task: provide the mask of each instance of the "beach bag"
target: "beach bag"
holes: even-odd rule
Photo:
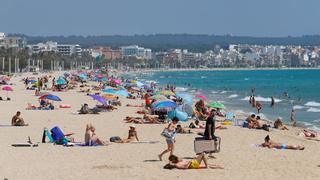
[[[174,134],[174,133],[169,132],[167,128],[166,128],[162,131],[161,136],[162,136],[169,139],[173,138]]]
[[[110,138],[110,142],[117,142],[121,141],[121,138],[118,136],[114,136]]]

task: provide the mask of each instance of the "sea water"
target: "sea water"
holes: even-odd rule
[[[157,81],[160,85],[164,86],[167,84],[176,85],[178,91],[184,91],[193,95],[206,95],[212,101],[219,101],[225,104],[227,108],[235,111],[237,110],[247,114],[256,113],[256,109],[249,104],[249,98],[253,92],[256,100],[262,104],[262,110],[260,115],[265,119],[274,120],[278,117],[282,117],[286,122],[290,122],[290,113],[293,108],[296,112],[296,118],[299,124],[314,129],[319,130],[320,126],[320,70],[225,70],[213,71],[162,71],[150,73],[139,73],[133,75],[140,79]],[[276,103],[274,107],[269,106],[273,95]]]

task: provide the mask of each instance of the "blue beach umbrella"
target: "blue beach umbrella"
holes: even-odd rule
[[[176,96],[182,99],[185,103],[189,104],[193,104],[193,99],[191,95],[186,93],[177,93]]]
[[[58,85],[62,85],[67,84],[66,80],[62,78],[59,78],[56,83]]]
[[[117,91],[113,89],[103,89],[102,92],[115,94]]]
[[[123,90],[118,90],[120,91],[116,91],[115,94],[121,95],[125,97],[128,97],[129,95],[129,93],[127,91]]]
[[[59,97],[51,94],[47,94],[49,95],[44,95],[39,98],[40,99],[46,99],[56,101],[62,101]]]
[[[170,101],[160,101],[162,102],[155,103],[151,106],[155,109],[170,108],[176,108],[177,106],[178,105],[174,102]]]
[[[34,84],[38,81],[31,79],[33,80],[28,80],[28,83]]]

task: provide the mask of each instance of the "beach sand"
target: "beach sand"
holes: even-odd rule
[[[53,92],[62,98],[63,102],[55,102],[56,107],[60,104],[69,104],[73,107],[69,109],[59,109],[51,111],[35,110],[24,110],[28,102],[38,105],[37,99],[34,95],[34,91],[26,91],[23,84],[19,82],[24,76],[19,76],[12,79],[14,91],[8,93],[13,101],[0,101],[0,138],[0,178],[17,179],[119,179],[144,179],[148,180],[155,179],[267,179],[319,179],[320,175],[320,142],[306,140],[296,135],[299,129],[291,129],[287,131],[272,130],[271,132],[245,129],[240,127],[230,126],[225,130],[217,130],[215,134],[222,138],[221,153],[214,154],[218,158],[208,160],[213,164],[223,164],[226,169],[218,170],[205,169],[201,170],[166,170],[162,168],[167,162],[168,153],[163,157],[164,161],[158,161],[158,154],[166,148],[165,139],[159,135],[166,125],[140,124],[136,125],[140,141],[160,141],[160,143],[152,144],[113,144],[103,147],[65,147],[48,143],[40,143],[38,147],[11,147],[12,143],[26,143],[29,135],[33,142],[41,142],[44,126],[50,129],[57,124],[65,133],[74,132],[76,141],[83,142],[86,123],[91,123],[96,126],[96,132],[99,137],[106,140],[113,136],[127,137],[129,125],[122,121],[127,116],[142,116],[134,113],[140,108],[124,107],[127,103],[140,105],[142,100],[132,100],[121,98],[123,106],[112,112],[107,112],[96,115],[78,115],[72,113],[80,109],[82,103],[88,103],[91,108],[97,103],[83,93],[77,93],[75,89],[67,92]],[[178,134],[177,138],[175,153],[180,157],[191,158],[196,156],[193,150],[193,141],[196,135],[192,134],[182,135]],[[298,144],[306,146],[304,151],[279,150],[260,148],[253,145],[262,143],[264,138],[268,133],[273,141],[289,144]],[[18,110],[22,112],[22,116],[30,126],[26,127],[7,127],[3,125],[10,125],[12,117]],[[0,91],[1,97],[5,96],[6,92]],[[189,123],[183,123],[185,127]]]

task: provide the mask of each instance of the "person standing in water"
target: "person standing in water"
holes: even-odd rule
[[[291,122],[294,124],[292,124],[295,128],[296,124],[296,114],[294,109],[292,109],[291,114],[291,118],[290,116]]]
[[[254,95],[252,97],[251,103],[252,102],[251,104],[253,105],[251,106],[255,108],[256,106],[256,101]]]
[[[256,106],[257,112],[259,115],[262,108],[262,104],[260,102],[256,102]]]
[[[273,107],[274,107],[275,103],[274,97],[272,95],[271,97],[271,102],[270,106]]]

